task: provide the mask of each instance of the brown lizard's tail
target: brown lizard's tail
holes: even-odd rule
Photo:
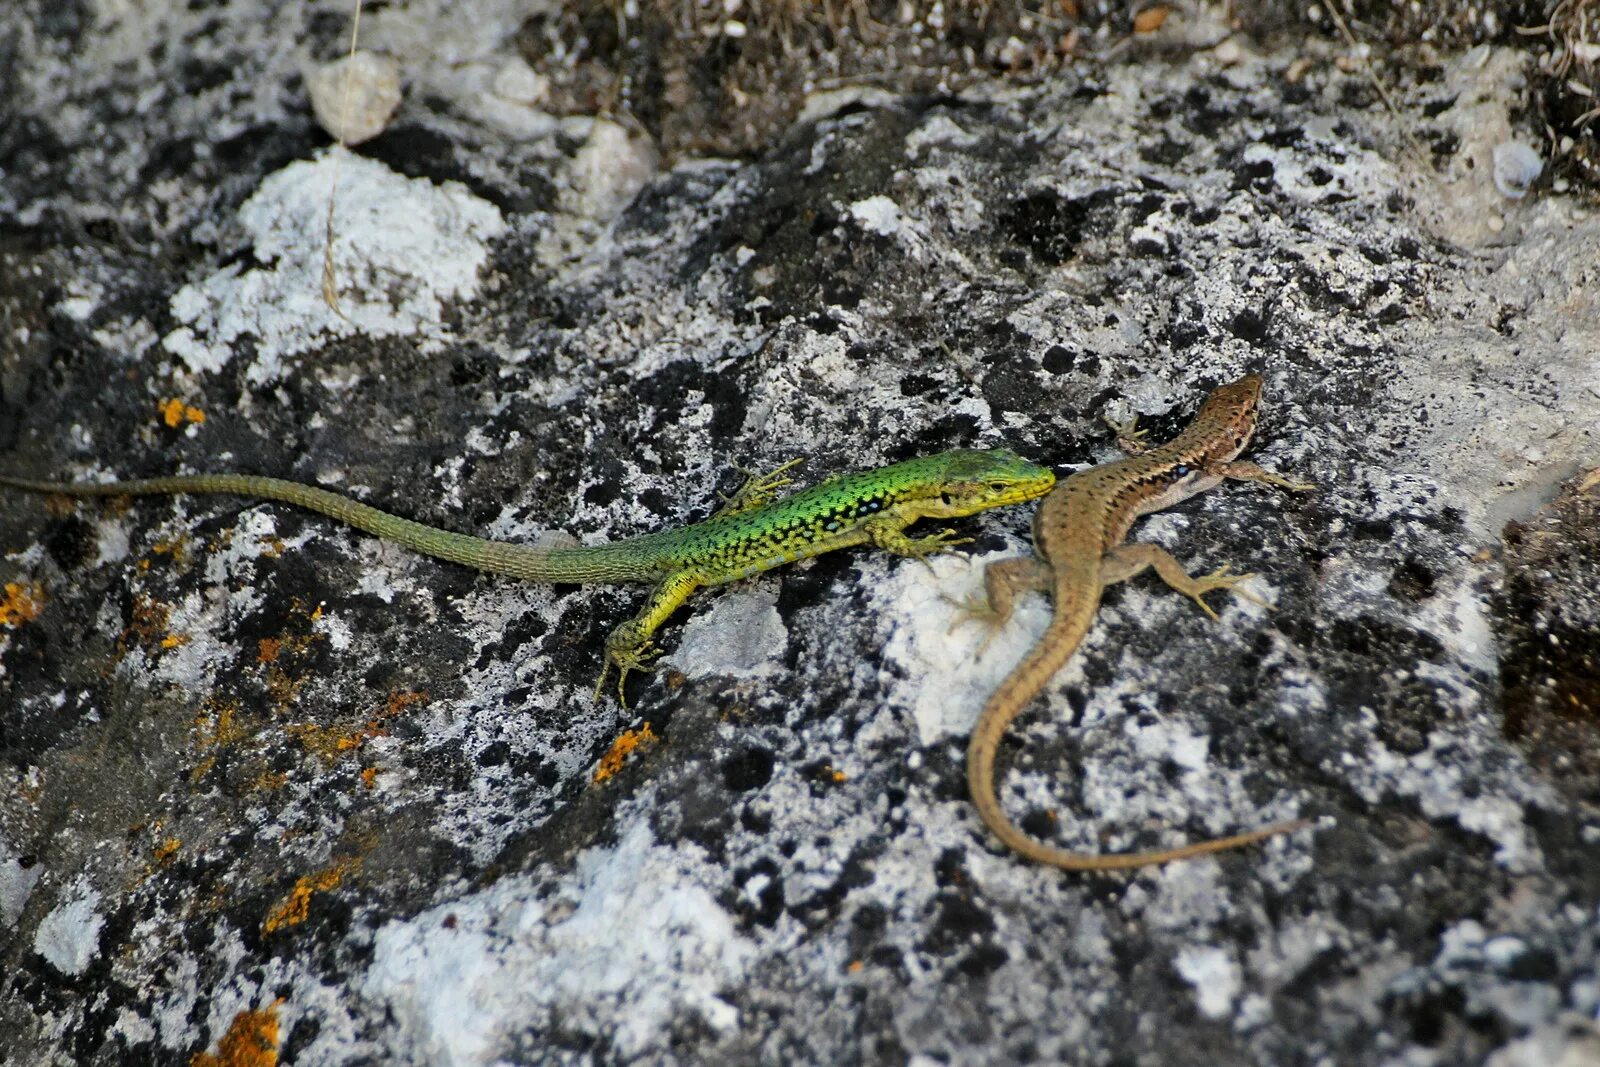
[[[1232,849],[1307,826],[1307,820],[1285,822],[1238,834],[1165,850],[1125,854],[1074,853],[1037,842],[1008,819],[999,802],[994,779],[994,765],[999,745],[1011,722],[1043,688],[1054,673],[1063,667],[1088,631],[1098,606],[1098,597],[1085,597],[1086,602],[1064,615],[1059,614],[1028,656],[1012,671],[985,706],[974,729],[969,746],[967,770],[970,795],[985,824],[1009,848],[1030,860],[1069,871],[1107,871],[1132,869]]]

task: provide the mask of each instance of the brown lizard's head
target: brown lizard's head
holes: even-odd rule
[[[1249,374],[1235,381],[1216,388],[1206,399],[1185,435],[1204,442],[1204,462],[1226,461],[1237,457],[1247,446],[1256,428],[1263,381],[1259,374]]]

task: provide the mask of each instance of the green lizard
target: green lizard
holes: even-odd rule
[[[774,501],[773,493],[790,482],[780,476],[792,463],[763,478],[751,478],[714,516],[686,527],[588,547],[540,547],[493,541],[455,533],[401,518],[324,489],[281,479],[233,473],[184,475],[119,482],[59,484],[0,475],[0,484],[31,491],[79,496],[114,496],[178,493],[225,493],[281,501],[315,511],[416,551],[484,571],[532,580],[569,583],[657,583],[640,612],[611,632],[605,644],[605,662],[595,691],[597,699],[612,666],[618,669],[618,700],[626,707],[624,683],[629,671],[643,670],[658,653],[653,634],[698,588],[723,584],[835,549],[870,544],[898,555],[919,558],[967,541],[948,529],[918,539],[905,536],[904,529],[919,519],[957,517],[1038,497],[1054,485],[1055,475],[1004,450],[955,450],[834,478]]]
[[[1055,604],[1052,623],[1030,652],[1002,683],[982,711],[970,739],[967,769],[970,794],[983,820],[1002,842],[1027,858],[1068,870],[1128,869],[1237,847],[1305,825],[1295,821],[1161,851],[1116,855],[1072,853],[1036,842],[1009,820],[1000,805],[994,784],[994,765],[999,743],[1010,723],[1069,659],[1094,622],[1103,588],[1151,568],[1173,589],[1190,597],[1214,620],[1215,614],[1203,594],[1222,589],[1255,599],[1237,585],[1254,575],[1230,575],[1226,566],[1205,577],[1190,577],[1180,562],[1155,544],[1123,544],[1128,531],[1140,516],[1169,507],[1232,478],[1302,491],[1314,488],[1237,459],[1256,429],[1262,379],[1253,374],[1213,390],[1187,429],[1167,445],[1148,448],[1132,423],[1119,427],[1119,441],[1131,457],[1075,473],[1055,488],[1039,507],[1032,527],[1036,556],[1002,560],[985,568],[987,607],[978,604],[973,613],[992,616],[996,627],[1009,617],[1016,595],[1031,588],[1049,592]]]

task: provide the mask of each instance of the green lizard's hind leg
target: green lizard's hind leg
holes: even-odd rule
[[[792,480],[781,475],[803,463],[805,459],[796,457],[766,474],[758,474],[739,467],[734,468],[746,476],[746,481],[732,495],[722,497],[723,505],[713,514],[717,516],[735,514],[765,505],[773,501],[777,491],[792,484]]]
[[[1219,616],[1203,598],[1204,594],[1221,589],[1226,590],[1265,607],[1271,606],[1242,587],[1242,583],[1256,576],[1252,573],[1232,575],[1226,565],[1208,575],[1197,577],[1189,575],[1179,561],[1159,546],[1146,543],[1132,543],[1115,547],[1104,555],[1102,565],[1102,584],[1109,585],[1128,579],[1148,568],[1153,569],[1169,587],[1195,600],[1202,610],[1214,620]]]
[[[598,700],[606,678],[613,664],[618,670],[617,690],[620,706],[627,708],[624,686],[627,675],[632,671],[648,672],[652,669],[651,662],[662,653],[654,644],[654,633],[705,581],[698,571],[681,571],[670,576],[656,586],[638,614],[612,631],[605,642],[605,661],[595,691],[595,699]]]

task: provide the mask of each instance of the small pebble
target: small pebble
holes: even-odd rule
[[[329,135],[351,146],[370,140],[384,131],[402,99],[398,66],[391,58],[360,50],[353,55],[322,65],[307,75],[306,81],[314,113],[319,123]],[[349,71],[347,100],[346,70]]]
[[[1537,152],[1524,142],[1513,140],[1497,144],[1493,152],[1493,178],[1496,188],[1506,197],[1519,199],[1525,196],[1529,188],[1542,172],[1543,166],[1542,160]]]
[[[503,99],[517,103],[532,106],[542,102],[549,92],[549,82],[547,78],[532,69],[527,62],[519,57],[514,57],[504,63],[494,75],[492,89],[495,94]]]

